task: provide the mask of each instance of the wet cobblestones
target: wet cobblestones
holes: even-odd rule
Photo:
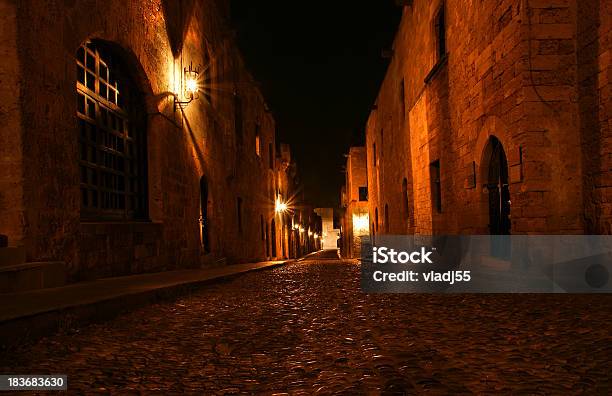
[[[0,372],[19,374],[67,373],[70,393],[91,393],[232,394],[288,393],[293,394],[482,394],[612,394],[612,300],[611,296],[527,295],[377,295],[361,293],[359,287],[359,266],[353,262],[334,260],[307,260],[279,268],[247,274],[230,281],[207,287],[173,302],[156,304],[118,317],[109,322],[52,336],[1,359]]]

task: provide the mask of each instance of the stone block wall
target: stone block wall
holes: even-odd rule
[[[368,219],[368,201],[360,201],[359,190],[360,187],[367,187],[368,183],[367,176],[367,170],[366,147],[351,147],[347,156],[346,169],[346,184],[344,188],[347,192],[347,201],[343,216],[342,253],[343,257],[356,258],[360,255],[361,237],[369,234],[368,228],[362,229],[360,224],[355,224],[354,219],[354,215],[364,219]]]
[[[489,234],[489,182],[491,137],[501,143],[507,161],[511,233],[608,233],[610,226],[606,177],[609,171],[606,161],[611,151],[607,144],[608,120],[607,95],[609,63],[610,6],[598,1],[543,0],[416,1],[403,8],[403,17],[393,45],[393,57],[367,124],[368,176],[370,191],[370,216],[379,232],[437,234],[454,233]],[[432,166],[433,161],[440,161],[441,212],[432,203]],[[442,8],[445,16],[446,51],[443,57],[439,55],[436,17]],[[402,179],[407,178],[410,207],[408,220],[401,216]]]
[[[274,171],[267,160],[275,151],[275,122],[255,81],[248,71],[234,41],[226,2],[221,0],[149,0],[136,2],[113,0],[70,1],[49,0],[43,8],[37,0],[3,2],[0,54],[9,61],[1,64],[0,111],[1,138],[0,159],[3,169],[0,180],[0,233],[8,235],[12,245],[25,245],[29,261],[65,261],[72,280],[181,268],[199,267],[226,257],[228,262],[250,261],[268,258],[261,239],[260,218],[271,219],[274,215],[270,186],[274,184]],[[78,136],[76,113],[76,50],[89,39],[105,43],[126,66],[146,105],[148,218],[143,221],[130,221],[119,224],[101,220],[81,220],[80,207]],[[174,105],[174,95],[181,92],[183,69],[191,64],[200,70],[200,92],[198,98],[181,109]],[[209,250],[204,250],[200,235],[200,181],[203,176],[208,183]],[[259,134],[260,156],[256,152],[256,134]],[[242,127],[238,130],[237,111],[241,113]],[[240,217],[237,206],[238,198],[242,199]]]
[[[20,64],[18,56],[18,45],[17,36],[18,32],[17,9],[16,3],[3,1],[0,5],[0,56],[2,60],[0,64],[0,202],[0,234],[11,237],[8,242],[12,247],[24,238],[23,229],[24,216],[23,199],[23,155],[21,135],[14,132],[19,130],[21,122],[20,95]]]

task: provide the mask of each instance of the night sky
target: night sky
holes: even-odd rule
[[[372,0],[361,2],[340,0],[306,1],[302,2],[274,0],[232,0],[232,16],[238,32],[238,41],[249,68],[260,83],[277,122],[277,136],[280,141],[291,145],[308,203],[324,207],[337,206],[339,202],[340,188],[344,181],[342,170],[345,160],[344,155],[351,145],[364,145],[365,124],[389,61],[381,57],[381,50],[390,47],[401,16],[401,9],[391,0]]]

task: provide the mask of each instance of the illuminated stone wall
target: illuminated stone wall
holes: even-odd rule
[[[345,208],[343,222],[343,228],[342,253],[343,257],[356,258],[360,256],[360,251],[361,243],[360,237],[369,235],[368,201],[360,201],[359,188],[367,186],[366,151],[365,147],[351,147],[347,156],[346,169],[346,185],[345,183],[346,197]]]
[[[25,245],[29,261],[60,260],[66,262],[73,280],[179,268],[197,267],[223,260],[234,262],[266,259],[266,248],[261,239],[260,218],[272,219],[274,212],[269,188],[274,181],[274,169],[269,166],[269,150],[275,148],[275,124],[262,96],[239,54],[230,28],[227,2],[208,0],[126,2],[117,0],[91,1],[47,1],[43,8],[37,0],[2,3],[2,43],[0,53],[11,60],[0,67],[3,84],[0,92],[1,156],[4,171],[0,179],[0,233],[8,234],[11,245]],[[81,222],[80,209],[78,137],[76,118],[76,51],[86,40],[103,40],[127,66],[146,103],[147,133],[149,222]],[[172,94],[180,91],[183,68],[191,64],[211,73],[198,98],[181,111],[174,108]],[[206,177],[209,188],[208,200],[210,252],[204,251],[200,238],[200,179]],[[242,108],[242,131],[236,131],[234,94],[240,95]],[[237,197],[242,199],[242,227],[238,223]],[[255,150],[256,130],[260,137],[260,156]]]
[[[393,45],[393,55],[385,78],[367,124],[368,178],[370,190],[370,220],[372,229],[381,233],[454,233],[489,234],[489,195],[486,187],[489,169],[487,149],[491,135],[500,141],[508,162],[511,233],[610,233],[609,126],[610,9],[603,1],[505,0],[464,1],[450,0],[445,1],[446,39],[446,56],[439,56],[435,20],[443,2],[415,0],[412,5],[404,7],[402,20]],[[430,164],[435,161],[440,163],[442,209],[440,213],[432,204]],[[402,216],[402,178],[408,179],[409,219]]]

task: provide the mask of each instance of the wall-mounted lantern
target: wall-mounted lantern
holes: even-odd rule
[[[182,91],[175,96],[175,107],[180,108],[185,108],[189,103],[198,98],[199,86],[199,68],[194,68],[190,62],[189,66],[184,68],[183,75],[181,91]]]
[[[288,204],[282,200],[282,196],[279,194],[276,199],[275,204],[275,212],[278,213],[285,213],[288,209]]]

